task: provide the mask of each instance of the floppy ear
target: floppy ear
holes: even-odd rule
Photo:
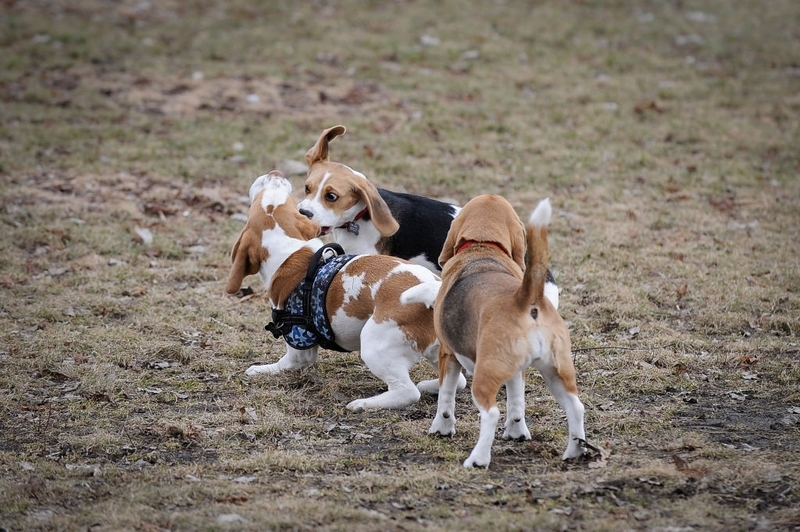
[[[328,145],[330,141],[346,132],[346,128],[342,125],[338,125],[324,130],[314,146],[306,153],[305,158],[309,168],[315,163],[320,162],[324,162],[329,160],[329,150]]]
[[[231,255],[232,266],[225,289],[228,294],[234,294],[240,289],[244,277],[258,273],[261,262],[267,260],[262,246],[256,246],[251,233],[246,226],[241,232],[236,242],[233,247]],[[260,256],[257,250],[261,249]]]
[[[320,232],[320,224],[310,219],[303,215],[298,213],[299,217],[297,220],[297,226],[304,240],[310,240],[319,236]]]
[[[364,179],[356,192],[360,195],[367,205],[371,220],[382,236],[386,237],[395,234],[399,228],[399,224],[392,214],[388,206],[379,193],[377,188],[370,182]]]
[[[438,259],[439,266],[443,267],[448,260],[452,258],[455,254],[457,243],[459,233],[460,235],[463,217],[457,216],[453,221],[449,230],[441,252]]]

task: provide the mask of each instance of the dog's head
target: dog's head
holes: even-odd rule
[[[455,255],[462,245],[470,241],[492,243],[498,245],[523,271],[525,268],[524,261],[526,246],[524,227],[521,221],[511,205],[502,196],[494,195],[480,195],[467,202],[452,223],[438,260],[441,267]]]
[[[231,255],[232,266],[226,286],[226,292],[232,294],[239,290],[244,277],[258,273],[262,263],[266,262],[270,255],[270,248],[286,247],[290,241],[307,241],[319,235],[319,225],[299,212],[296,201],[291,195],[292,187],[289,181],[285,179],[281,172],[274,170],[268,174],[258,177],[251,186],[249,191],[251,203],[248,219],[233,247]]]
[[[305,155],[309,169],[305,183],[305,199],[298,205],[302,213],[320,224],[323,235],[340,226],[355,219],[362,210],[367,210],[374,225],[383,236],[390,236],[398,230],[399,226],[385,202],[380,196],[376,187],[361,173],[343,164],[329,161],[329,142],[346,132],[344,126],[339,125],[324,130],[316,143]]]

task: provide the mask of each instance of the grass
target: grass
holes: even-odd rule
[[[797,205],[800,200],[800,99],[797,95],[800,10],[793,2],[603,2],[224,2],[109,3],[81,2],[10,2],[0,7],[0,222],[0,528],[7,530],[434,530],[498,528],[504,530],[692,530],[795,529],[800,526],[797,448],[800,424],[800,240]],[[534,372],[527,377],[527,417],[534,439],[525,443],[496,441],[491,469],[470,472],[460,467],[478,435],[477,415],[467,392],[458,395],[458,434],[448,439],[427,436],[435,398],[395,412],[350,413],[344,404],[382,389],[354,354],[325,352],[314,368],[270,378],[246,378],[249,363],[276,360],[284,351],[263,329],[269,313],[262,286],[252,277],[253,298],[224,296],[230,249],[247,211],[246,193],[253,178],[278,167],[300,188],[304,154],[324,128],[341,123],[349,132],[332,145],[332,158],[359,169],[383,187],[464,202],[480,192],[501,193],[526,217],[539,199],[550,196],[555,214],[550,233],[551,267],[562,290],[560,311],[570,325],[589,442],[611,454],[572,464],[559,460],[567,433],[563,415]],[[426,364],[413,368],[415,381],[433,377]],[[146,244],[136,232],[145,227],[154,237]]]

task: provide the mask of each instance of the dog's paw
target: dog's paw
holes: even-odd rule
[[[358,399],[352,401],[346,405],[347,409],[356,413],[361,412],[369,408],[367,403],[365,399]]]
[[[431,434],[438,434],[442,436],[453,436],[455,433],[455,418],[451,413],[447,417],[437,414],[428,431]]]
[[[463,373],[459,373],[459,378],[457,388],[460,391],[464,389],[465,388],[467,383],[466,378]]]
[[[437,395],[439,391],[439,383],[438,379],[433,379],[429,380],[422,381],[417,384],[417,387],[420,392],[433,395]]]
[[[503,439],[508,440],[513,440],[522,441],[531,440],[531,435],[523,418],[518,421],[510,420],[506,422],[505,430],[502,436]]]
[[[586,453],[586,448],[581,445],[581,440],[577,439],[570,439],[568,446],[563,456],[562,455],[562,460],[568,460],[578,458],[582,456]]]
[[[490,464],[491,460],[491,455],[488,453],[477,453],[474,450],[467,459],[463,462],[463,467],[468,468],[478,467],[483,468],[488,468]]]
[[[260,374],[274,374],[279,372],[278,364],[265,364],[263,365],[251,365],[245,372],[247,376],[252,376]]]

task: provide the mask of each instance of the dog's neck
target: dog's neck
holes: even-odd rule
[[[369,211],[367,207],[365,207],[360,211],[358,212],[352,220],[344,223],[336,228],[340,229],[344,229],[353,234],[358,235],[360,230],[359,226],[356,222],[364,217],[364,216],[369,214]]]
[[[270,301],[273,307],[282,308],[289,295],[300,282],[306,272],[315,252],[325,244],[319,238],[306,241],[291,239],[291,245],[287,245],[278,250],[269,249],[269,258],[261,267],[260,274],[268,292]]]
[[[509,255],[498,243],[490,241],[486,241],[466,240],[456,249],[455,253],[456,255],[465,250],[475,245],[484,245],[491,246],[501,251],[505,255]]]

